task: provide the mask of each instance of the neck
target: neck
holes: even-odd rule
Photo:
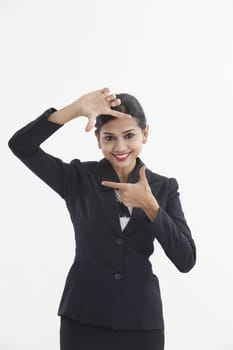
[[[135,163],[126,168],[114,168],[114,169],[118,176],[120,180],[120,182],[125,182],[123,183],[127,182],[130,175],[134,168],[135,168],[136,162]]]

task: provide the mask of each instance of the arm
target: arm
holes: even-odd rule
[[[190,230],[186,222],[179,197],[178,186],[177,180],[174,178],[169,178],[169,186],[167,204],[165,209],[161,207],[155,197],[152,193],[145,175],[145,166],[142,166],[139,171],[139,180],[136,184],[111,182],[107,181],[102,181],[102,184],[119,190],[121,201],[127,206],[140,207],[146,214],[148,228],[156,233],[156,237],[163,248],[166,254],[175,265],[181,272],[187,272],[194,266],[196,259],[196,250],[194,242],[191,236]]]
[[[56,131],[63,126],[48,120],[49,116],[57,110],[54,108],[50,108],[41,115],[20,129],[12,136],[8,142],[8,146],[15,155],[33,172],[52,188],[63,198],[65,197],[65,180],[69,165],[61,160],[45,152],[40,148],[40,144],[44,141]]]
[[[111,109],[111,106],[117,106],[122,102],[113,95],[108,95],[109,89],[105,88],[84,95],[65,107],[59,110],[52,108],[46,110],[43,114],[20,129],[14,134],[8,142],[8,146],[17,157],[32,171],[59,194],[63,198],[65,198],[66,192],[67,176],[70,168],[70,164],[64,162],[60,159],[45,152],[40,148],[40,144],[66,123],[77,117],[84,116],[88,118],[88,123],[86,127],[86,131],[90,131],[94,124],[96,117],[101,114],[109,114],[118,117],[129,117],[128,115]]]
[[[178,187],[178,181],[174,178],[169,178],[169,191],[166,209],[159,207],[157,216],[153,222],[148,224],[152,226],[156,233],[156,237],[163,248],[166,254],[169,258],[181,272],[187,272],[192,269],[196,262],[196,249],[194,241],[191,236],[191,232],[187,224],[182,208],[179,196]]]

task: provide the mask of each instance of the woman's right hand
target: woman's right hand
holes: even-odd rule
[[[96,118],[99,115],[104,114],[111,115],[118,118],[131,118],[131,115],[127,114],[111,109],[113,107],[120,105],[121,103],[120,99],[117,99],[115,94],[110,94],[110,91],[108,87],[85,94],[76,100],[72,103],[78,114],[84,116],[88,118],[88,122],[86,126],[85,131],[90,131],[94,127]]]

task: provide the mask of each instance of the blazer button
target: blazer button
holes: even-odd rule
[[[117,272],[114,276],[115,279],[118,280],[122,278],[122,275],[118,273]]]
[[[123,243],[123,239],[119,237],[120,238],[117,238],[116,242],[118,243],[116,244],[120,244],[119,245]]]

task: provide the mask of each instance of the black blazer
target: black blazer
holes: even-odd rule
[[[182,210],[178,189],[177,179],[159,175],[146,168],[146,174],[150,187],[160,206],[156,219],[152,223],[141,208],[134,208],[129,222],[123,232],[121,229],[117,204],[113,189],[101,185],[101,180],[120,181],[110,163],[105,158],[100,161],[82,162],[78,159],[74,159],[68,163],[43,151],[39,145],[63,125],[48,120],[48,116],[57,109],[51,108],[16,132],[8,142],[10,149],[24,164],[64,199],[74,227],[76,243],[76,252],[73,263],[68,273],[57,315],[62,315],[87,324],[110,327],[114,329],[164,329],[163,311],[158,278],[153,272],[149,258],[154,250],[153,242],[155,238],[159,241],[169,259],[173,262],[179,271],[187,272],[194,266],[196,259],[196,248]],[[139,169],[144,163],[137,157],[137,164],[128,181],[134,183],[138,181]]]

